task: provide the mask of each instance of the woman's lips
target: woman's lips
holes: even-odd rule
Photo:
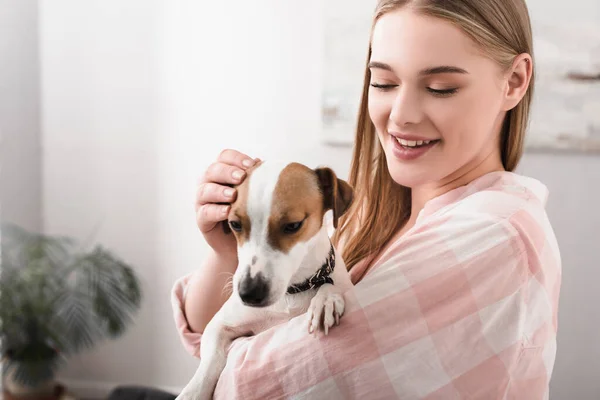
[[[439,139],[431,140],[408,135],[399,137],[390,134],[390,137],[393,143],[393,154],[398,158],[405,161],[414,160],[422,156],[441,141]]]

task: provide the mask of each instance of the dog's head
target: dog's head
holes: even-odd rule
[[[248,170],[248,176],[237,188],[238,195],[229,212],[227,224],[235,235],[238,246],[238,266],[233,279],[234,295],[238,295],[247,306],[264,307],[273,304],[285,294],[292,278],[309,252],[313,249],[317,237],[327,233],[323,223],[324,214],[331,209],[333,213],[333,224],[337,227],[338,218],[346,212],[353,199],[353,190],[346,182],[338,178],[330,168],[322,168],[312,169],[298,163],[280,163],[267,161],[260,163]]]

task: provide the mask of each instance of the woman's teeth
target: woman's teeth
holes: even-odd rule
[[[406,140],[400,138],[394,137],[397,142],[401,145],[407,147],[417,147],[419,146],[426,145],[432,142],[433,140],[418,141],[414,141]]]

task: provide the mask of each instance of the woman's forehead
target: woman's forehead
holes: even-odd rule
[[[468,62],[470,58],[482,57],[481,52],[474,43],[462,30],[450,23],[441,19],[422,15],[406,8],[384,14],[376,23],[373,30],[371,45],[371,61],[376,61],[407,69],[429,67],[439,65],[452,65],[459,61]]]

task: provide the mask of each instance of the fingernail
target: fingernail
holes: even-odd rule
[[[227,207],[223,207],[221,211],[223,215],[227,214],[229,211],[229,206],[225,206]]]
[[[229,188],[224,190],[224,195],[228,197],[232,197],[234,193],[234,189]]]
[[[254,161],[250,159],[246,159],[242,161],[243,166],[246,167],[252,167],[250,166],[254,165]]]
[[[239,180],[243,177],[243,172],[238,170],[235,170],[232,175],[234,179]]]

